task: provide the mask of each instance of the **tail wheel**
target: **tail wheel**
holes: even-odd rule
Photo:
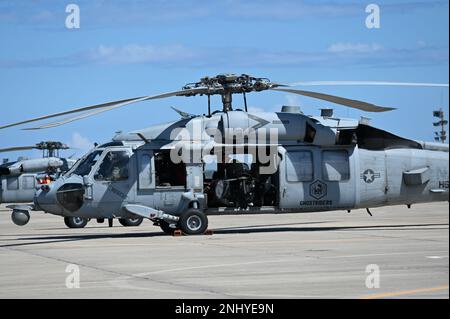
[[[119,222],[122,226],[129,227],[134,226],[138,226],[143,222],[143,218],[141,217],[137,217],[135,218],[129,218],[127,219],[123,218],[119,218]]]
[[[181,215],[179,220],[178,225],[184,233],[190,235],[194,235],[203,234],[207,230],[208,224],[208,220],[206,215],[201,211],[197,209],[189,209]]]
[[[67,227],[72,228],[83,228],[87,225],[88,221],[88,219],[81,217],[64,217],[64,222]]]

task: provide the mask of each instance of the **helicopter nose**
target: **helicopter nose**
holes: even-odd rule
[[[64,213],[64,211],[74,212],[80,209],[83,204],[84,198],[84,186],[80,183],[63,183],[62,185],[56,182],[50,185],[42,186],[40,190],[36,193],[34,200],[36,207],[47,212],[60,215]]]
[[[58,205],[56,197],[56,189],[55,185],[43,185],[36,193],[34,199],[34,203],[37,209],[47,212],[60,215],[64,210]]]
[[[82,183],[66,183],[57,189],[56,194],[56,199],[59,204],[65,209],[71,212],[74,212],[80,209],[83,204],[84,200],[84,196],[85,190]]]

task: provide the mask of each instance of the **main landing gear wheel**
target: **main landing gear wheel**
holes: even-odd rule
[[[67,227],[72,228],[83,228],[87,225],[88,221],[88,219],[81,217],[64,217],[64,222]]]
[[[201,211],[197,209],[189,209],[181,215],[179,220],[178,225],[185,234],[190,235],[194,235],[203,234],[207,230],[208,224],[208,220],[206,215]]]
[[[138,226],[143,222],[143,218],[141,217],[137,217],[135,218],[129,218],[127,219],[123,218],[119,218],[119,223],[123,226],[127,227],[134,226]]]

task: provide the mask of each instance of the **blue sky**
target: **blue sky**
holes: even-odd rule
[[[0,0],[0,125],[71,108],[130,97],[155,94],[181,88],[186,83],[196,81],[203,76],[227,72],[267,77],[276,82],[351,80],[426,82],[449,83],[448,61],[449,33],[448,1],[431,0],[349,1],[250,0],[186,1],[101,0],[81,1],[26,1]],[[318,108],[333,107],[337,116],[357,118],[364,116],[372,118],[372,124],[402,136],[422,140],[433,140],[432,110],[441,106],[448,110],[448,89],[434,88],[360,87],[314,87],[315,90],[399,108],[391,113],[371,114],[304,97],[275,92],[249,95],[248,100],[252,108],[270,111],[279,110],[282,104],[298,104],[307,114],[318,114]],[[170,105],[197,114],[206,112],[206,99],[201,97],[177,98],[139,103],[60,127],[38,131],[23,131],[21,126],[0,131],[0,147],[34,144],[42,140],[57,139],[77,147],[79,155],[93,142],[109,141],[116,131],[127,131],[177,119]],[[369,29],[365,27],[366,5],[377,3],[381,10],[381,29]],[[73,2],[80,7],[80,29],[67,29],[65,7]],[[0,154],[13,160],[19,155],[37,156],[38,152]]]

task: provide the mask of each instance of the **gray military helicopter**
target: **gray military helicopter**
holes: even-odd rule
[[[66,171],[74,164],[76,160],[69,158],[63,158],[59,156],[59,151],[69,149],[69,147],[61,142],[51,141],[46,141],[34,145],[28,146],[13,147],[0,149],[0,153],[5,152],[30,150],[35,149],[42,150],[42,158],[32,159],[25,159],[12,162],[6,162],[0,165],[0,203],[15,203],[32,202],[33,200],[36,187],[44,184],[48,184],[55,180],[62,171]]]
[[[33,149],[42,150],[42,158],[26,159],[21,159],[11,162],[7,161],[0,165],[0,203],[29,203],[33,202],[35,193],[41,186],[49,184],[57,179],[61,173],[71,168],[76,161],[70,157],[66,158],[60,156],[60,150],[64,150],[71,149],[67,145],[57,141],[44,141],[30,146],[24,146],[12,147],[0,149],[0,153],[16,151],[24,151]],[[18,221],[13,213],[12,218],[16,223]]]
[[[73,117],[31,128],[39,129],[57,126],[136,102],[178,96],[206,95],[208,99],[208,114],[195,115],[179,111],[181,120],[117,135],[108,143],[96,147],[52,184],[43,186],[36,194],[32,205],[12,207],[28,223],[30,210],[40,210],[65,217],[134,219],[141,218],[150,219],[166,233],[171,234],[177,229],[188,235],[203,234],[209,225],[207,216],[215,214],[230,214],[295,213],[368,208],[384,206],[439,201],[449,201],[448,183],[449,145],[406,139],[370,125],[365,121],[337,118],[327,109],[319,116],[307,116],[294,107],[285,107],[279,112],[248,112],[246,94],[268,90],[298,94],[339,104],[369,112],[382,112],[394,109],[323,93],[295,89],[266,79],[242,75],[223,74],[183,86],[182,90],[151,96],[145,96],[79,108],[3,126],[0,129],[59,116],[84,112]],[[212,112],[210,98],[213,94],[222,96],[222,109]],[[233,108],[232,97],[236,94],[243,94],[244,109]],[[416,84],[398,83],[393,85],[448,86],[448,84]]]
[[[48,185],[54,181],[63,173],[69,170],[77,161],[70,156],[66,157],[60,156],[60,150],[72,149],[62,142],[52,141],[42,141],[42,142],[29,146],[12,147],[0,149],[0,153],[7,152],[37,149],[42,151],[42,158],[32,159],[24,159],[13,162],[6,162],[0,165],[0,203],[32,203],[35,195],[35,192],[45,185]],[[80,228],[85,226],[89,220],[78,216],[68,216],[64,218],[65,225],[71,228]],[[14,223],[18,225],[24,225],[27,217],[13,209],[11,217]],[[132,221],[120,221],[125,226],[138,226],[143,220],[134,220]],[[20,207],[23,205],[9,205],[8,208]]]

